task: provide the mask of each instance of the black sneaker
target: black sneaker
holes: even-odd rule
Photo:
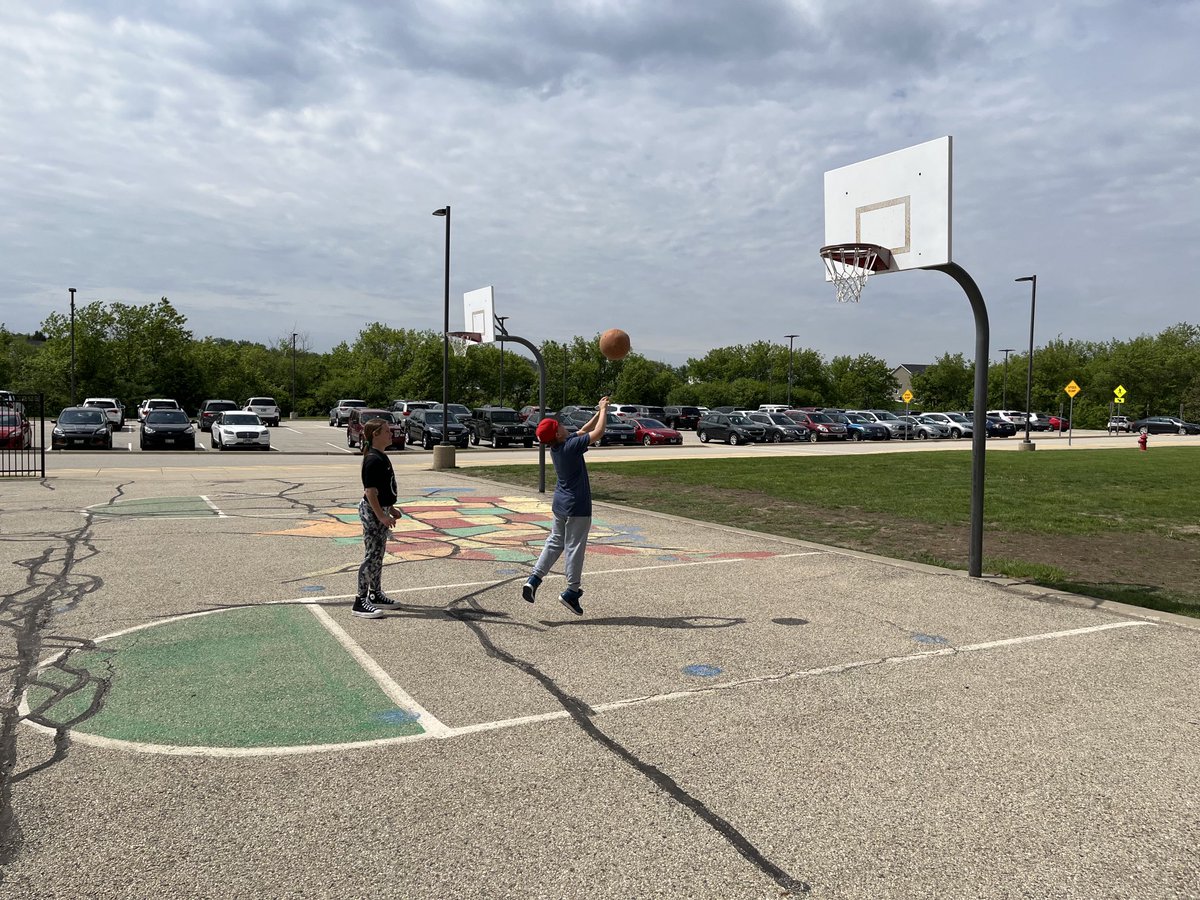
[[[570,610],[577,615],[582,615],[583,611],[580,604],[581,590],[568,589],[560,594],[559,600]]]
[[[542,580],[537,574],[531,574],[522,588],[522,596],[524,600],[530,603],[534,603],[537,590]]]
[[[353,604],[352,613],[355,617],[370,618],[379,618],[383,616],[383,612],[372,603],[368,597],[356,597]]]
[[[402,608],[398,601],[386,596],[381,592],[378,593],[372,592],[368,594],[368,599],[371,604],[381,610],[390,610]]]

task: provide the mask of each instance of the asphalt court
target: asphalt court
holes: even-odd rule
[[[40,629],[41,700],[77,685],[38,717],[69,732],[22,727],[12,735],[17,757],[11,802],[20,837],[6,867],[13,896],[273,895],[550,896],[1097,896],[1196,897],[1200,708],[1193,687],[1200,632],[1171,621],[1061,603],[988,581],[614,507],[599,506],[585,574],[584,618],[574,617],[555,600],[562,578],[547,579],[534,606],[518,597],[548,519],[543,497],[445,472],[402,473],[398,479],[405,517],[390,543],[383,584],[404,606],[378,621],[348,615],[361,550],[353,472],[281,466],[249,470],[141,471],[9,485],[1,515],[10,610],[41,605],[51,613]],[[397,837],[380,856],[346,822]],[[146,845],[146,817],[158,823],[153,850]],[[89,893],[104,871],[108,893]]]

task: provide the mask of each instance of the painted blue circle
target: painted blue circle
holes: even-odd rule
[[[396,709],[378,713],[373,717],[378,721],[395,725],[404,725],[413,723],[418,721],[419,717],[418,715],[407,710],[401,709]]]
[[[324,586],[316,585],[308,585],[301,588],[300,590],[304,592],[318,592],[323,591],[326,589]]]
[[[522,570],[513,568],[508,568],[504,569],[499,569],[495,570],[497,575],[510,575],[521,574]]]
[[[720,674],[722,670],[715,666],[704,664],[692,664],[683,668],[683,673],[690,676],[703,677],[714,677]]]
[[[655,558],[659,561],[670,562],[678,561],[678,557],[670,555],[663,555]]]
[[[916,633],[912,636],[917,642],[927,644],[946,644],[950,642],[942,636],[924,634],[920,633]]]

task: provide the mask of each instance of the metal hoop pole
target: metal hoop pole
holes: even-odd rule
[[[976,349],[972,449],[972,477],[968,574],[973,577],[980,577],[982,573],[983,543],[983,523],[985,483],[986,420],[988,359],[990,331],[986,308],[982,294],[972,277],[956,263],[927,267],[943,272],[954,278],[966,294],[971,305],[976,325]]]
[[[529,349],[535,358],[539,374],[539,404],[540,414],[544,419],[546,412],[546,369],[544,360],[538,348],[531,342],[521,337],[505,333],[496,335],[495,340],[501,344],[502,350],[504,341],[517,343]],[[545,493],[546,478],[545,461],[545,445],[539,440],[539,493]]]

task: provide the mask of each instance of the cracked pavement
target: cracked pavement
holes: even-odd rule
[[[1193,688],[1200,628],[1052,601],[1015,587],[632,510],[598,506],[596,516],[627,527],[630,555],[588,554],[581,620],[560,609],[550,578],[533,606],[518,597],[527,562],[425,557],[385,567],[384,586],[403,606],[380,621],[352,619],[348,607],[361,547],[327,537],[277,534],[306,523],[338,522],[330,510],[355,505],[357,471],[343,459],[321,464],[72,474],[5,485],[0,663],[5,681],[0,804],[0,887],[6,897],[509,897],[987,897],[1197,896],[1200,872],[1193,850],[1200,835],[1200,703]],[[101,637],[176,616],[289,602],[318,602],[372,661],[449,729],[447,736],[313,753],[244,756],[136,752],[80,735],[122,684],[122,649]],[[224,516],[118,518],[84,510],[124,499],[206,496]],[[401,496],[430,496],[450,490],[513,498],[530,494],[452,473],[399,470]],[[45,697],[23,716],[15,702],[35,684]],[[761,554],[678,562],[678,552]]]

